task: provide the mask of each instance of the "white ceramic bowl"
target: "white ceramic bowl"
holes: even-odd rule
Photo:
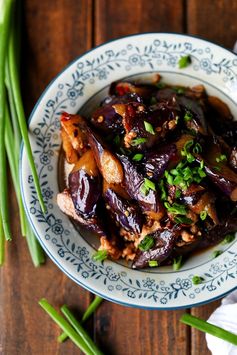
[[[21,189],[25,207],[32,227],[39,241],[47,253],[63,272],[81,286],[104,298],[124,305],[156,309],[170,309],[195,306],[209,302],[222,296],[236,287],[237,281],[237,243],[217,247],[225,252],[217,258],[212,260],[210,249],[190,258],[181,270],[174,272],[171,267],[162,267],[149,270],[133,270],[124,263],[107,260],[102,263],[93,261],[92,256],[95,252],[90,236],[80,236],[68,218],[59,209],[56,202],[56,196],[59,191],[58,182],[58,166],[60,143],[60,112],[65,111],[70,113],[87,112],[104,97],[111,82],[119,79],[139,77],[143,82],[157,72],[161,74],[164,82],[176,85],[189,85],[204,84],[209,94],[220,97],[228,104],[233,114],[237,119],[237,55],[217,45],[201,39],[185,35],[164,33],[148,33],[134,35],[109,42],[90,51],[78,58],[65,69],[51,82],[38,101],[31,115],[29,127],[30,137],[47,211],[43,216],[39,206],[24,146],[21,153]],[[178,69],[178,59],[185,55],[191,55],[192,64],[183,69]],[[191,280],[194,275],[202,276],[204,280],[202,284],[195,286]]]

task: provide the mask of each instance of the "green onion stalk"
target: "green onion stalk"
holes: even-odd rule
[[[88,319],[97,309],[102,302],[103,300],[104,299],[98,296],[95,296],[94,300],[92,301],[84,313],[81,320],[81,324],[84,324]],[[58,338],[59,343],[60,342],[64,342],[68,337],[67,334],[63,332]]]
[[[85,354],[90,355],[102,355],[102,353],[93,342],[88,335],[75,319],[70,312],[67,307],[63,306],[62,310],[66,316],[69,322],[62,317],[54,308],[52,305],[50,305],[46,299],[41,299],[39,302],[40,305],[48,314],[54,321],[67,335]]]
[[[4,142],[5,122],[5,118],[6,96],[4,79],[6,58],[7,58],[7,52],[12,10],[13,8],[13,0],[0,0],[0,182],[1,180],[0,189],[0,207],[2,222],[3,229],[6,240],[10,240],[12,239],[9,220],[9,212],[7,200],[7,185],[6,162],[6,155]]]

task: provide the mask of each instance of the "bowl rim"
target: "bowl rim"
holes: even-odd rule
[[[22,170],[23,166],[22,161],[24,148],[24,144],[22,140],[20,151],[19,164],[20,186],[22,199],[25,211],[28,221],[36,236],[38,241],[46,253],[50,258],[59,268],[64,273],[72,280],[77,284],[90,292],[99,296],[105,299],[114,303],[129,307],[136,308],[151,310],[177,310],[184,309],[201,306],[217,300],[223,297],[233,291],[237,289],[237,285],[231,289],[217,296],[213,297],[201,302],[193,303],[188,304],[174,307],[174,306],[169,307],[152,306],[152,307],[123,302],[109,297],[108,296],[97,291],[84,284],[67,271],[55,258],[47,247],[42,241],[40,236],[31,219],[28,209],[27,204],[23,190],[23,181]],[[98,48],[105,46],[110,43],[114,43],[123,39],[139,36],[148,35],[172,35],[185,37],[197,39],[212,45],[225,51],[237,57],[237,55],[234,51],[223,46],[214,41],[207,40],[201,36],[188,34],[177,32],[151,32],[139,32],[132,34],[118,37],[107,41],[87,50],[80,55],[76,57],[60,70],[56,76],[49,82],[41,94],[35,104],[27,120],[27,126],[28,128],[41,101],[51,87],[58,78],[69,68],[81,58]]]

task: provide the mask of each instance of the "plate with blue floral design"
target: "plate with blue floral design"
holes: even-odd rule
[[[79,57],[66,68],[51,82],[38,101],[30,117],[29,130],[31,142],[47,212],[43,214],[39,205],[29,165],[24,147],[21,152],[21,189],[24,203],[30,223],[39,241],[46,252],[62,271],[81,286],[106,299],[129,306],[153,309],[170,309],[185,308],[207,303],[222,296],[235,288],[237,284],[237,244],[234,240],[231,244],[218,246],[223,252],[218,258],[213,259],[212,254],[216,247],[190,257],[180,271],[174,271],[168,266],[146,270],[133,270],[128,264],[106,260],[102,262],[96,262],[91,259],[96,250],[89,235],[81,235],[68,218],[59,209],[56,202],[56,196],[60,189],[58,177],[58,169],[61,143],[59,118],[62,111],[73,113],[81,112],[85,114],[105,96],[111,82],[127,78],[145,81],[149,81],[155,73],[160,73],[164,82],[174,85],[192,86],[203,83],[209,95],[217,96],[227,103],[233,114],[237,119],[237,55],[217,45],[201,39],[185,35],[164,33],[146,33],[126,37],[103,44]],[[179,70],[178,62],[180,58],[187,55],[191,56],[191,65]],[[191,282],[194,275],[202,276],[203,282],[197,286]]]

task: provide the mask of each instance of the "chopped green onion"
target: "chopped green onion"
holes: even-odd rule
[[[148,123],[150,122],[144,121],[145,130],[149,133],[153,135],[155,135],[155,132],[153,127],[152,124]]]
[[[235,239],[235,234],[233,233],[234,234],[230,234],[226,235],[224,239],[221,244],[223,245],[228,244],[234,241]]]
[[[179,87],[173,87],[173,90],[179,95],[181,95],[185,93],[185,88]]]
[[[159,185],[158,185],[161,192],[161,200],[166,200],[167,198],[167,191],[166,193],[164,181],[165,180],[161,179]]]
[[[161,82],[160,82],[155,85],[158,89],[162,89],[166,87],[166,84]]]
[[[185,216],[176,216],[174,219],[176,223],[185,224],[192,224],[193,222],[193,220]]]
[[[102,302],[103,300],[104,299],[98,296],[95,296],[94,300],[92,301],[84,313],[82,317],[81,324],[85,323],[88,318],[94,313]],[[63,332],[58,338],[59,343],[60,342],[64,342],[68,337],[67,334]]]
[[[182,194],[180,190],[178,189],[176,189],[175,194],[175,198],[180,198],[181,194]]]
[[[192,282],[194,285],[197,285],[203,282],[204,280],[204,278],[196,275],[194,277],[193,275]]]
[[[215,258],[222,254],[224,252],[220,250],[216,250],[212,253],[212,257]]]
[[[150,260],[148,263],[150,267],[154,267],[158,266],[158,262],[154,260]]]
[[[107,250],[99,250],[92,256],[94,257],[92,257],[94,261],[105,261],[103,260],[107,259],[108,255]]]
[[[221,171],[221,167],[217,166],[214,166],[214,169],[217,171]]]
[[[200,215],[200,219],[203,221],[206,219],[208,214],[207,215],[207,211],[203,210],[205,211],[201,211]]]
[[[67,335],[75,344],[77,346],[86,354],[93,354],[84,340],[74,329],[48,302],[47,300],[43,298],[39,301],[39,305],[43,308],[54,321]]]
[[[184,116],[184,121],[186,122],[190,121],[193,117],[192,113],[188,111],[187,110]]]
[[[156,191],[156,188],[155,183],[150,180],[146,178],[144,179],[144,183],[147,189],[152,189],[150,190]]]
[[[173,259],[173,269],[174,271],[178,271],[182,266],[183,264],[182,255],[178,256],[178,257]]]
[[[186,313],[180,318],[180,321],[185,324],[193,327],[203,332],[207,333],[224,340],[237,346],[237,335],[230,332],[226,330],[207,322],[199,318]]]
[[[145,236],[143,240],[139,243],[138,248],[142,251],[147,251],[153,247],[154,245],[154,238],[148,235],[146,236]]]
[[[183,56],[179,59],[178,64],[180,69],[185,68],[191,63],[191,59],[190,55],[185,55],[187,56]]]
[[[150,105],[155,105],[157,103],[157,99],[154,97],[152,97],[150,101]]]
[[[76,319],[72,313],[66,305],[65,305],[60,308],[62,312],[68,321],[73,327],[79,335],[83,340],[91,352],[93,354],[102,355],[102,352],[98,349],[96,345],[93,341],[89,335],[84,329],[81,325]]]
[[[220,162],[228,160],[227,159],[227,158],[225,154],[223,154],[218,157],[216,157],[216,162],[220,163]]]
[[[183,205],[177,203],[173,203],[171,206],[168,202],[165,202],[164,205],[166,208],[168,212],[175,214],[186,215],[187,211],[186,212],[186,207]]]
[[[202,152],[202,146],[198,143],[196,143],[193,149],[193,153],[198,154]]]
[[[140,186],[140,192],[145,196],[147,196],[149,193],[149,188],[146,187],[144,183]]]
[[[140,153],[136,154],[133,156],[132,160],[137,161],[137,162],[142,160],[144,155],[142,154],[138,154]]]
[[[143,143],[146,143],[147,142],[147,138],[141,138],[143,137],[139,138],[136,138],[131,141],[131,145],[133,146],[137,146]]]
[[[121,136],[117,135],[116,136],[113,140],[113,141],[115,144],[115,145],[119,146],[120,144],[120,140],[121,142],[120,137]]]

